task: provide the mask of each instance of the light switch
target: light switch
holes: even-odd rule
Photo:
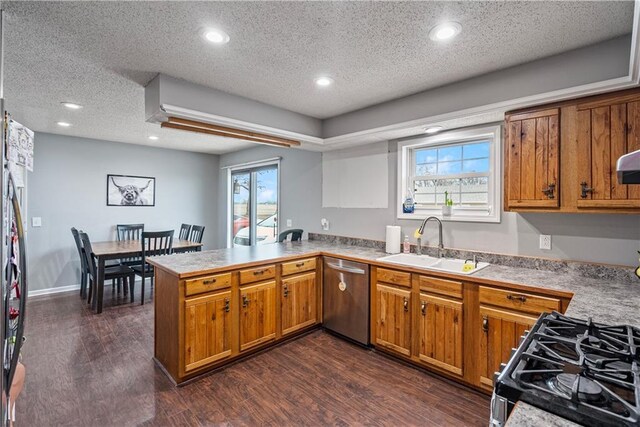
[[[286,226],[288,227],[292,227],[292,221],[291,219],[287,219],[286,222]]]
[[[42,223],[41,217],[32,217],[32,227],[41,227]]]

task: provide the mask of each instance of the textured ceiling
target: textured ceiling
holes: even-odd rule
[[[5,71],[5,99],[14,116],[35,130],[219,154],[252,145],[239,141],[167,130],[144,122],[144,85],[159,72],[319,118],[325,118],[442,85],[609,39],[632,31],[633,2],[215,2],[3,2],[7,14]],[[431,42],[427,33],[436,23],[452,19],[462,24],[462,34],[448,43]],[[204,43],[197,31],[206,25],[224,29],[232,37],[228,45],[218,47]],[[327,73],[335,79],[335,85],[325,89],[315,88],[313,77]],[[61,108],[60,101],[72,101],[84,104],[83,110],[72,112]],[[60,119],[74,124],[63,130],[54,124]],[[146,139],[149,134],[160,135],[158,142]]]

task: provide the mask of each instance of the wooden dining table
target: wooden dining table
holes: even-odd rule
[[[98,314],[102,312],[104,285],[104,278],[106,261],[110,260],[127,258],[142,257],[142,246],[140,240],[122,240],[120,241],[105,241],[92,243],[92,249],[97,261],[98,270],[97,273],[98,278],[97,283],[96,298],[93,298],[92,308],[97,311]],[[196,250],[200,250],[203,244],[186,240],[173,238],[172,249],[174,253],[184,252]]]

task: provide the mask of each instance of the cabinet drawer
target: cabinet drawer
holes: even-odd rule
[[[201,278],[185,280],[185,296],[189,296],[212,291],[227,288],[231,286],[231,273],[226,273],[222,274],[202,277]]]
[[[290,275],[296,273],[312,270],[316,268],[316,258],[310,258],[284,263],[282,265],[282,276]]]
[[[513,309],[513,310],[539,314],[543,312],[549,312],[555,310],[560,311],[561,307],[561,303],[560,299],[529,294],[517,291],[499,289],[480,286],[479,291],[479,300],[481,304],[485,304]]]
[[[240,284],[245,284],[270,279],[275,277],[276,268],[275,265],[267,265],[263,266],[249,269],[241,270],[239,274],[239,278]]]
[[[377,279],[378,281],[406,287],[411,287],[411,275],[410,273],[392,270],[381,268],[377,268]]]
[[[463,292],[462,287],[462,283],[457,281],[443,279],[430,276],[419,276],[419,284],[421,290],[442,295],[458,298],[462,298]]]

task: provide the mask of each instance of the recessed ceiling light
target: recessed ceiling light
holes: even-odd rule
[[[70,102],[61,102],[62,105],[68,109],[77,110],[82,108],[82,105]]]
[[[456,22],[446,22],[441,24],[440,24],[431,29],[429,36],[432,40],[437,41],[441,41],[453,38],[454,37],[459,34],[462,28],[460,24]]]
[[[444,128],[441,126],[433,126],[425,129],[425,133],[430,134],[434,134],[442,130]]]
[[[159,139],[159,137],[157,136],[152,135],[147,137],[149,138],[147,139],[153,140],[154,140],[154,141]]]
[[[202,31],[203,38],[209,42],[216,44],[225,44],[229,42],[230,38],[228,34],[221,30],[212,28],[207,28]]]
[[[71,125],[70,123],[61,121],[58,121],[57,124],[58,126],[65,127],[70,127]]]
[[[316,85],[323,87],[326,87],[331,85],[334,81],[333,79],[327,76],[320,76],[322,77],[317,77],[315,80]]]

